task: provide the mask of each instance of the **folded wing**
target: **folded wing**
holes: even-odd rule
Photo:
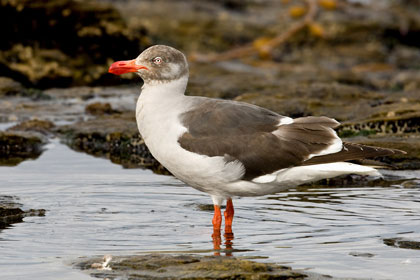
[[[400,153],[401,151],[345,143],[344,145],[333,129],[340,124],[333,119],[325,117],[301,117],[293,120],[262,108],[244,103],[236,102],[228,102],[220,100],[202,99],[199,106],[185,113],[181,117],[182,122],[188,130],[177,140],[183,149],[196,153],[209,156],[223,156],[227,162],[237,160],[243,164],[245,169],[244,179],[248,180],[294,166],[309,165],[335,162]]]

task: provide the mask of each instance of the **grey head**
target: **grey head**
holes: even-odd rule
[[[183,77],[188,77],[188,64],[185,55],[181,52],[171,47],[163,45],[155,45],[143,51],[136,59],[125,61],[118,61],[113,63],[109,68],[109,72],[118,75],[130,72],[135,72],[143,79],[146,84],[151,84],[164,83],[179,79]]]
[[[188,76],[188,65],[187,60],[184,54],[176,49],[175,48],[163,45],[155,45],[143,51],[135,60],[137,65],[143,66],[148,69],[140,69],[136,72],[144,81],[146,83],[163,83],[175,80]]]

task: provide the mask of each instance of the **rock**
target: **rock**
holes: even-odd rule
[[[147,44],[144,29],[128,30],[126,25],[118,11],[108,4],[94,1],[54,0],[46,2],[41,0],[25,0],[19,1],[5,0],[0,2],[0,24],[9,26],[2,35],[2,40],[0,44],[0,75],[6,75],[27,85],[34,85],[42,88],[54,86],[59,86],[91,84],[102,79],[107,72],[108,65],[117,55],[125,57],[135,57],[143,46]],[[25,36],[17,36],[17,34],[25,34]]]
[[[0,96],[5,96],[16,95],[20,93],[24,90],[23,86],[18,82],[14,81],[14,80],[7,77],[0,77]]]
[[[54,123],[50,121],[46,120],[42,120],[35,119],[22,122],[7,129],[7,131],[30,131],[39,133],[45,135],[51,135],[52,131],[55,127]]]
[[[407,92],[414,91],[418,93],[420,92],[420,72],[415,70],[410,70],[412,71],[402,71],[400,72],[392,78],[390,82],[391,84],[391,88],[400,88],[404,91]]]
[[[133,112],[127,114],[115,115],[111,117],[105,116],[92,120],[59,127],[57,130],[62,140],[73,149],[97,156],[106,157],[115,163],[121,164],[125,167],[130,168],[147,168],[151,169],[155,172],[162,174],[169,174],[164,167],[157,162],[150,153],[139,133]]]
[[[357,187],[374,186],[390,184],[390,182],[384,182],[380,180],[367,176],[351,174],[349,175],[343,175],[327,179],[323,179],[306,185],[299,186],[299,189],[305,189],[307,186],[312,187],[316,186],[349,187]],[[308,197],[301,199],[307,201]],[[358,161],[354,163],[359,163]]]
[[[414,179],[412,180],[410,180],[402,182],[401,185],[405,188],[411,188],[415,189],[420,188],[420,180]]]
[[[261,4],[256,1],[219,0],[219,1],[147,1],[139,2],[135,1],[121,2],[115,4],[127,20],[130,29],[146,28],[150,37],[155,39],[156,43],[164,43],[178,48],[184,51],[209,51],[213,52],[226,50],[234,46],[248,42],[264,34],[268,35],[273,33],[274,26],[268,25],[274,21],[292,21],[287,17],[281,17],[278,12],[281,8],[281,4],[276,1],[270,2],[270,8],[261,8]]]
[[[356,252],[350,252],[349,255],[356,257],[358,257],[371,258],[375,256],[375,254],[368,253]]]
[[[418,3],[409,3],[409,1],[362,1],[366,3],[362,5],[348,2],[338,6],[336,10],[332,12],[320,14],[320,22],[326,29],[326,40],[332,43],[349,42],[371,42],[377,39],[387,41],[388,45],[396,44],[399,42],[408,45],[416,45],[418,33],[420,29],[420,15],[415,11],[415,7],[418,7]]]
[[[396,237],[398,238],[396,238],[388,238],[383,240],[384,244],[386,244],[386,245],[399,248],[408,249],[420,250],[420,241],[408,240],[401,238]]]
[[[370,110],[369,99],[381,98],[381,94],[370,91],[358,86],[352,86],[334,82],[327,83],[321,82],[306,82],[301,83],[285,80],[276,87],[271,90],[260,93],[248,93],[237,96],[235,100],[251,103],[271,109],[281,114],[296,117],[312,115],[323,115],[335,118],[340,121],[364,117],[368,117]]]
[[[398,135],[370,135],[368,136],[360,136],[345,138],[344,141],[362,144],[387,148],[391,148],[403,150],[407,153],[398,155],[381,158],[378,158],[379,161],[389,164],[393,167],[399,169],[420,169],[420,135],[414,135],[410,136],[404,135],[396,136]]]
[[[47,212],[43,209],[30,209],[26,211],[24,211],[19,208],[7,208],[0,206],[0,230],[4,229],[10,226],[11,224],[23,222],[23,218],[31,216],[45,216],[45,212]]]
[[[24,217],[33,216],[45,216],[45,209],[30,209],[25,211],[21,209],[22,205],[14,201],[18,198],[11,196],[0,196],[0,231],[8,227],[12,224],[22,222]]]
[[[27,159],[36,159],[42,152],[42,146],[46,143],[46,139],[39,134],[32,132],[10,131],[4,132],[0,131],[0,165],[14,166]]]
[[[85,108],[85,112],[89,114],[98,116],[106,114],[108,115],[111,114],[118,112],[114,110],[113,110],[110,103],[106,103],[96,102],[97,103],[92,103],[86,106]]]
[[[395,65],[400,68],[407,69],[407,68],[416,69],[420,64],[420,53],[418,49],[419,48],[404,46],[396,46],[396,47],[392,52],[389,57],[389,62],[394,65]]]
[[[31,88],[26,88],[22,86],[22,84],[10,78],[6,77],[0,77],[0,97],[7,97],[7,98],[19,96],[20,97],[27,97],[32,99],[33,100],[49,99],[49,96],[43,94],[42,90]]]
[[[419,126],[420,116],[417,114],[412,114],[412,116],[395,117],[395,111],[391,111],[387,113],[389,117],[378,118],[374,119],[369,119],[358,122],[348,122],[344,123],[340,130],[340,136],[353,136],[375,134],[381,135],[390,134],[415,134],[420,133],[420,124]],[[349,134],[353,132],[355,134]]]
[[[85,270],[92,276],[100,278],[136,279],[194,279],[198,280],[215,279],[242,279],[246,280],[257,279],[311,279],[308,275],[302,272],[293,270],[289,267],[280,265],[265,263],[260,263],[243,259],[231,257],[218,257],[195,255],[179,255],[157,254],[149,254],[151,255],[127,256],[122,256],[114,257],[108,264],[110,270],[100,269],[93,269],[91,264],[103,262],[101,258],[92,258],[77,262],[75,266],[80,269]],[[312,278],[313,279],[327,279],[319,275],[320,278]]]

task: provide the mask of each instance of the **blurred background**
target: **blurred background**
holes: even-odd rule
[[[191,76],[187,94],[233,99],[253,103],[292,117],[312,115],[327,115],[344,123],[340,131],[342,137],[352,137],[351,141],[405,149],[410,154],[397,160],[401,168],[417,168],[419,156],[420,88],[420,1],[416,0],[215,0],[211,1],[155,0],[84,1],[70,0],[2,0],[0,11],[2,38],[0,46],[0,121],[11,130],[31,130],[33,125],[42,125],[37,130],[47,130],[68,140],[74,147],[94,153],[89,145],[77,143],[72,137],[81,132],[67,126],[57,128],[56,124],[68,124],[96,119],[100,128],[101,118],[112,115],[112,121],[119,133],[127,134],[125,141],[137,134],[132,113],[141,80],[132,74],[119,77],[106,73],[112,61],[136,58],[143,49],[155,44],[165,44],[180,49],[190,60]],[[36,120],[45,123],[31,123],[10,129],[11,124]],[[109,144],[97,148],[112,154],[113,145]],[[85,123],[87,134],[97,127],[90,122]],[[100,132],[107,143],[107,135],[115,131],[110,128],[108,132]],[[132,159],[135,165],[145,165],[138,159]],[[110,89],[105,86],[126,85]],[[127,119],[134,123],[127,128]],[[123,127],[117,120],[123,119]]]
[[[315,1],[293,0],[265,0],[161,1],[136,1],[132,0],[100,1],[55,0],[49,1],[1,0],[2,39],[0,45],[0,75],[10,77],[26,86],[42,88],[111,83],[106,75],[109,63],[116,59],[136,57],[144,48],[156,44],[167,44],[180,49],[190,55],[194,53],[220,53],[251,43],[257,52],[238,57],[245,59],[256,58],[279,63],[278,67],[285,65],[301,65],[303,75],[310,66],[326,72],[345,70],[355,70],[353,76],[361,72],[387,72],[392,68],[403,69],[416,69],[419,64],[420,26],[420,2],[415,0],[323,0]],[[267,51],[262,47],[273,38],[287,33],[294,24],[304,20],[311,8],[312,2],[316,11],[304,26]],[[378,79],[364,83],[374,88],[387,87]],[[393,88],[407,86],[406,81],[394,81]],[[346,83],[360,84],[356,77],[348,77]],[[416,84],[410,84],[411,89],[416,89]]]

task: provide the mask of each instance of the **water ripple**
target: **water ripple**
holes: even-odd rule
[[[211,202],[209,197],[186,186],[172,177],[156,175],[146,170],[124,169],[105,160],[77,153],[56,142],[38,160],[24,162],[16,167],[0,167],[0,190],[2,195],[17,196],[25,208],[43,208],[47,210],[46,217],[26,217],[24,223],[16,224],[0,233],[0,279],[89,279],[89,277],[69,267],[66,262],[81,256],[159,252],[212,254],[211,231],[211,211],[206,210]],[[388,246],[382,241],[387,238],[401,238],[420,241],[420,186],[415,184],[405,187],[402,183],[389,186],[345,187],[329,187],[321,186],[299,187],[284,193],[262,197],[235,199],[233,255],[240,256],[259,257],[261,261],[282,263],[320,273],[341,277],[353,277],[383,279],[414,279],[418,276],[420,261],[419,251]],[[387,172],[387,176],[410,178],[420,178],[420,171]]]

